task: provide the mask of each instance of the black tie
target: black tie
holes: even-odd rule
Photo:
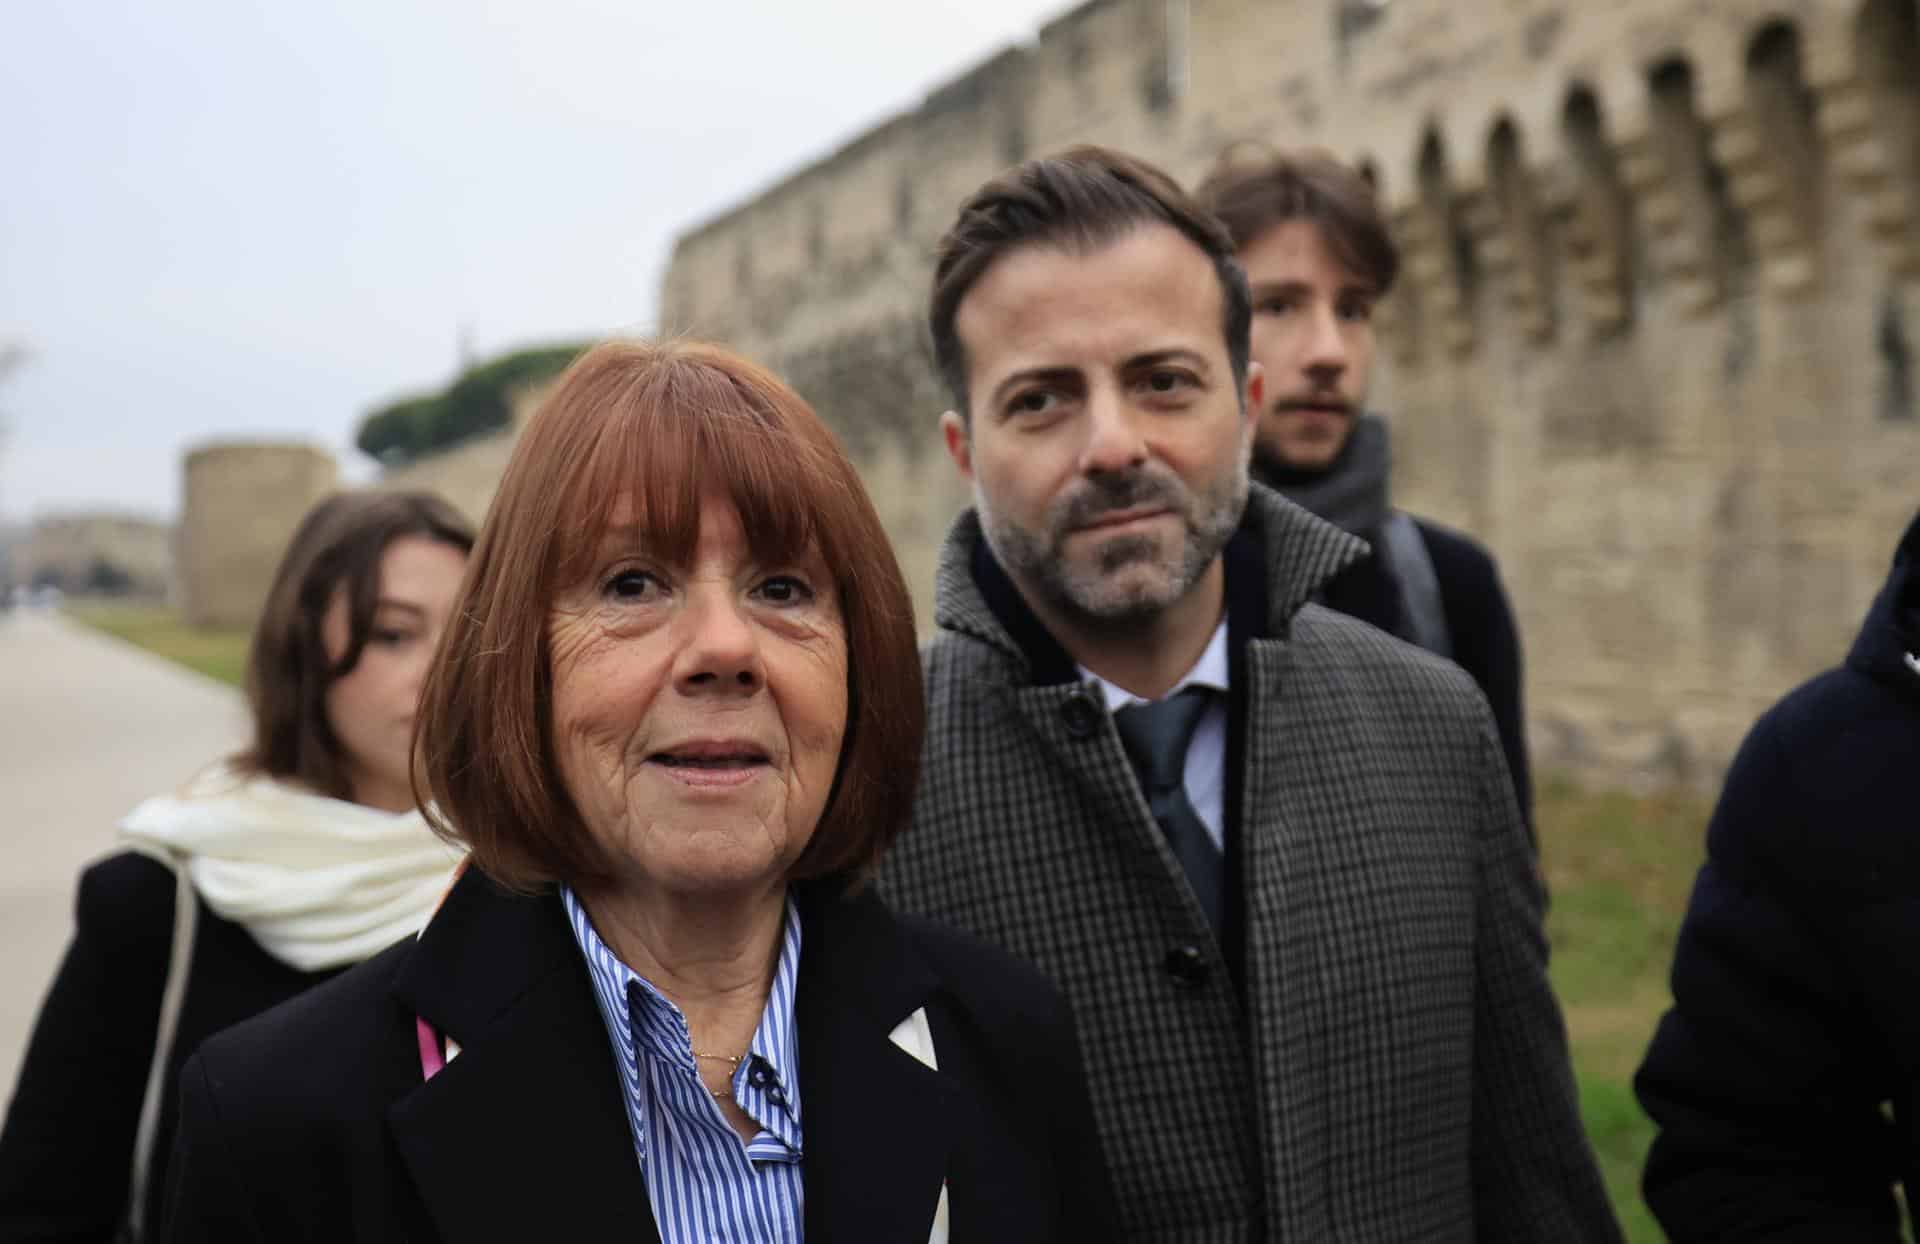
[[[1202,908],[1216,932],[1220,929],[1224,896],[1224,867],[1221,853],[1184,791],[1184,771],[1187,746],[1210,701],[1210,689],[1194,685],[1161,702],[1129,704],[1114,714],[1116,727],[1146,796],[1152,814],[1185,871]]]

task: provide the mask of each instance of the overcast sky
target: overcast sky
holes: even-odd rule
[[[515,345],[651,328],[659,278],[674,234],[847,139],[1067,7],[1068,0],[517,0],[327,0],[314,4],[221,0],[83,0],[8,6],[0,39],[0,340],[32,351],[0,384],[0,518],[106,507],[165,516],[177,511],[182,448],[217,437],[298,438],[327,444],[363,478],[370,467],[349,445],[359,416],[385,399],[450,379],[463,330],[481,356]]]

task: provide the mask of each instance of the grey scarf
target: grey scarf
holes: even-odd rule
[[[1333,462],[1323,470],[1307,470],[1255,459],[1255,477],[1317,516],[1363,538],[1373,540],[1390,511],[1389,480],[1391,461],[1388,424],[1380,414],[1364,413],[1358,416],[1344,446]]]
[[[1308,471],[1261,462],[1256,468],[1259,479],[1319,517],[1369,541],[1381,566],[1388,571],[1398,602],[1394,618],[1373,619],[1395,634],[1439,655],[1452,657],[1451,636],[1437,575],[1427,545],[1411,518],[1390,508],[1388,482],[1391,464],[1387,421],[1380,415],[1361,414],[1341,451],[1324,471]]]

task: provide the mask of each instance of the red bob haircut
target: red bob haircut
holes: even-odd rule
[[[828,428],[800,396],[764,368],[717,345],[675,341],[604,343],[575,360],[522,434],[480,531],[461,594],[425,686],[417,730],[416,788],[437,832],[470,848],[476,864],[500,884],[520,890],[604,880],[609,869],[561,781],[552,732],[553,678],[547,627],[557,594],[586,574],[623,499],[643,544],[663,556],[684,562],[697,546],[702,494],[715,489],[730,500],[757,555],[778,562],[816,548],[835,578],[848,654],[849,712],[834,790],[790,880],[842,875],[851,885],[865,879],[909,819],[924,730],[922,677],[910,597],[883,528],[855,469]]]

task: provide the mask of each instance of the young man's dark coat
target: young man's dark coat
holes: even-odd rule
[[[1433,565],[1451,645],[1447,655],[1471,675],[1489,702],[1523,817],[1532,824],[1532,787],[1523,708],[1523,673],[1521,649],[1513,612],[1492,555],[1473,538],[1425,518],[1412,518]],[[1328,584],[1323,600],[1330,607],[1396,634],[1401,600],[1398,588],[1383,558],[1374,550]]]

